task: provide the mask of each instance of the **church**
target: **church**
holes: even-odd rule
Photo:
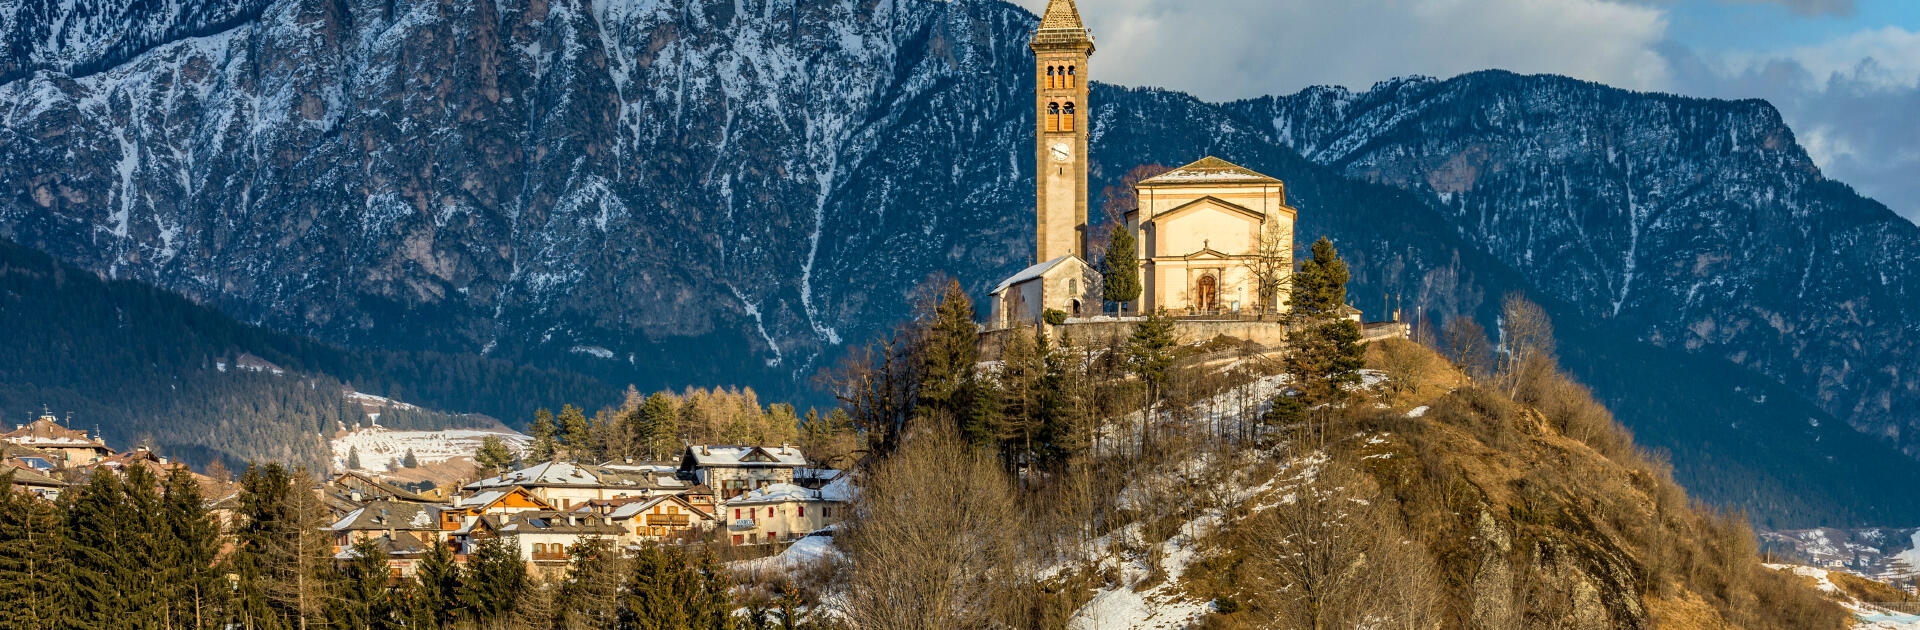
[[[1121,306],[1123,315],[1162,311],[1170,314],[1220,317],[1285,313],[1292,263],[1292,244],[1296,212],[1287,202],[1282,181],[1210,156],[1137,183],[1137,206],[1123,217],[1136,242],[1142,292],[1137,300]],[[1001,282],[992,291],[988,329],[1034,326],[1046,320],[1049,310],[1073,319],[1102,315],[1103,278],[1088,262],[1088,137],[1093,104],[1088,101],[1088,62],[1095,49],[1091,34],[1082,24],[1074,0],[1051,0],[1029,42],[1035,56],[1036,263]]]

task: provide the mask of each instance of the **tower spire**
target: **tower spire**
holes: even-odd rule
[[[1085,30],[1080,18],[1075,2],[1071,0],[1050,0],[1048,6],[1041,19],[1039,29],[1072,29]]]

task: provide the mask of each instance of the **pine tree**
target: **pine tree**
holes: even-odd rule
[[[595,459],[597,455],[592,443],[592,428],[582,411],[568,403],[563,408],[558,418],[561,439],[570,461],[585,463]]]
[[[650,461],[659,461],[672,456],[677,446],[678,436],[680,432],[679,422],[680,414],[672,397],[663,392],[654,392],[642,403],[639,414],[642,420],[643,452]]]
[[[402,462],[402,466],[409,469],[416,468],[420,465],[413,449],[409,448],[405,453]]]
[[[502,539],[492,538],[481,543],[468,557],[466,578],[462,581],[459,596],[471,618],[482,623],[505,618],[512,613],[517,594],[529,585],[526,563],[519,554]]]
[[[1323,236],[1312,245],[1313,258],[1303,263],[1300,271],[1294,275],[1293,307],[1291,312],[1292,328],[1287,336],[1290,348],[1286,361],[1287,370],[1309,403],[1331,401],[1344,396],[1346,386],[1359,381],[1359,369],[1364,366],[1364,349],[1359,346],[1361,332],[1357,324],[1344,316],[1346,285],[1349,275],[1346,265],[1328,239]]]
[[[306,628],[324,622],[337,573],[332,568],[331,537],[324,532],[325,510],[305,473],[288,470],[275,462],[262,466],[250,466],[242,478],[239,519],[234,536],[234,548],[223,568],[235,577],[230,619],[241,628],[273,629]]]
[[[123,546],[122,564],[128,567],[125,571],[132,573],[136,558],[160,559],[169,556],[175,546],[171,529],[168,525],[160,489],[160,482],[147,464],[136,461],[124,467],[123,494],[130,519],[122,528],[128,538]],[[136,618],[159,619],[166,617],[168,601],[162,598],[164,588],[128,588],[125,592],[122,613]]]
[[[140,545],[136,538],[137,521],[140,517],[128,502],[124,486],[116,475],[109,473],[92,474],[88,482],[66,511],[67,551],[73,598],[68,618],[80,628],[128,628],[126,612],[136,589],[143,583],[130,560],[135,557]]]
[[[558,449],[556,438],[557,429],[552,412],[544,408],[536,410],[534,422],[530,425],[529,432],[533,439],[529,456],[532,463],[542,463],[554,460]]]
[[[370,630],[389,627],[397,621],[393,616],[393,603],[389,587],[388,555],[382,545],[372,539],[362,539],[351,546],[351,558],[342,569],[342,590],[331,615],[334,625],[349,630]]]
[[[1142,292],[1136,243],[1132,232],[1122,223],[1114,223],[1103,266],[1104,300],[1123,304],[1135,301]]]
[[[0,627],[24,630],[52,630],[69,617],[66,598],[61,597],[69,581],[61,516],[55,505],[25,492],[14,489],[12,468],[5,468],[0,474],[0,603]]]
[[[1175,357],[1173,352],[1178,343],[1175,337],[1173,320],[1162,310],[1151,313],[1134,330],[1129,338],[1126,355],[1128,369],[1149,386],[1150,398],[1156,400],[1170,377]]]
[[[346,468],[349,470],[360,470],[362,467],[359,452],[356,446],[351,446],[346,462]]]
[[[416,566],[415,580],[410,601],[416,612],[413,618],[431,628],[449,628],[467,612],[461,598],[462,577],[459,566],[455,564],[451,551],[446,544],[430,539],[425,542],[426,552]]]
[[[975,378],[975,366],[978,362],[979,328],[974,321],[974,307],[969,297],[957,280],[949,280],[933,309],[925,330],[922,357],[924,367],[920,390],[918,413],[923,417],[936,417],[958,422],[969,416],[967,394]]]
[[[214,566],[221,544],[219,526],[204,505],[198,483],[189,469],[175,466],[166,476],[163,500],[164,521],[170,532],[169,546],[162,555],[157,556],[164,577],[159,584],[168,602],[168,628],[218,628],[227,587],[226,579]]]
[[[595,628],[614,627],[620,614],[620,594],[626,583],[622,560],[606,540],[594,540],[575,544],[569,549],[570,557],[568,579],[562,583],[555,594],[553,608],[556,626],[571,628]]]
[[[500,474],[512,465],[514,456],[503,440],[493,435],[487,435],[474,455],[474,460],[480,476],[485,477],[492,477]]]

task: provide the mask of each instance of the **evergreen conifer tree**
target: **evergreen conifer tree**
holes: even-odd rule
[[[519,592],[529,586],[526,563],[516,551],[500,538],[492,538],[481,543],[468,557],[467,574],[460,587],[460,598],[467,612],[473,620],[483,623],[505,618],[512,613]]]
[[[654,392],[641,405],[643,451],[649,460],[659,461],[673,456],[678,444],[680,414],[673,399],[664,392]]]
[[[165,479],[163,499],[163,520],[169,531],[168,545],[162,554],[157,555],[163,578],[158,585],[163,591],[168,604],[167,628],[218,628],[228,584],[214,565],[221,545],[219,526],[204,505],[198,484],[190,470],[184,467],[171,468]]]
[[[381,544],[372,539],[362,539],[352,546],[351,558],[342,569],[342,588],[331,618],[337,627],[353,630],[371,630],[390,627],[399,620],[393,618],[393,603],[389,587],[388,555]]]
[[[346,468],[349,470],[358,470],[362,468],[359,452],[356,446],[351,446],[346,462]]]
[[[1308,403],[1330,401],[1344,396],[1346,385],[1358,382],[1360,368],[1364,366],[1364,349],[1359,346],[1361,332],[1357,324],[1344,316],[1346,285],[1349,273],[1346,265],[1328,239],[1323,236],[1312,245],[1313,258],[1303,263],[1300,271],[1294,275],[1293,305],[1291,313],[1292,327],[1288,335],[1289,350],[1286,366]]]
[[[585,463],[595,460],[598,456],[593,446],[592,427],[582,411],[571,404],[566,404],[558,417],[561,439],[570,461]]]
[[[558,447],[556,436],[557,430],[552,412],[544,408],[536,410],[534,422],[530,425],[529,432],[533,439],[529,456],[532,463],[542,463],[551,461],[555,458]]]
[[[409,448],[405,453],[401,464],[406,468],[416,468],[419,466],[419,462],[413,449]]]
[[[69,618],[78,628],[128,628],[126,613],[135,595],[132,591],[143,584],[130,562],[141,548],[142,541],[137,540],[139,516],[128,501],[124,486],[116,474],[92,474],[65,512],[68,560],[72,591]]]
[[[483,440],[474,457],[478,473],[481,477],[492,477],[500,474],[513,464],[514,455],[502,439],[496,436],[488,435]]]
[[[1123,304],[1137,300],[1142,291],[1135,238],[1130,230],[1122,223],[1116,223],[1113,227],[1102,270],[1104,283],[1103,296],[1105,300]]]
[[[969,415],[967,395],[974,381],[979,345],[978,325],[974,321],[974,309],[971,300],[957,280],[949,280],[935,304],[926,325],[922,354],[924,366],[920,390],[918,413],[923,417],[935,417],[950,421],[962,421]]]
[[[415,608],[414,619],[429,628],[449,628],[467,613],[462,600],[462,575],[447,545],[434,540],[428,540],[425,544],[427,548],[415,570],[415,581],[411,588],[410,604]]]
[[[63,597],[71,576],[66,568],[65,539],[62,533],[61,515],[54,504],[12,487],[13,473],[10,467],[0,472],[0,603],[0,627],[27,630],[53,630],[69,618],[67,598]]]
[[[553,610],[556,626],[572,628],[592,628],[615,627],[619,617],[621,605],[620,594],[626,583],[622,559],[606,540],[596,540],[574,544],[570,549],[568,579],[559,586],[553,599]]]

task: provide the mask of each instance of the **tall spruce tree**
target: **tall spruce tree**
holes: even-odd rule
[[[163,520],[170,533],[167,547],[158,556],[163,578],[159,584],[168,603],[166,627],[203,629],[219,627],[228,586],[224,577],[214,566],[221,544],[219,526],[204,504],[198,482],[186,467],[173,467],[165,478],[163,500]]]
[[[585,463],[593,461],[599,457],[594,444],[592,426],[581,409],[567,403],[563,408],[558,417],[561,439],[570,461]]]
[[[642,442],[642,451],[647,459],[654,461],[660,461],[673,456],[678,445],[680,413],[673,398],[664,392],[655,392],[647,397],[640,407],[641,429],[638,433]]]
[[[545,408],[540,408],[535,413],[535,420],[530,424],[529,431],[532,441],[529,454],[532,463],[541,463],[552,461],[556,456],[558,445],[556,435],[558,431],[552,412]]]
[[[134,591],[144,583],[132,561],[144,544],[138,538],[140,516],[128,501],[124,486],[117,475],[103,472],[93,475],[65,511],[69,573],[71,577],[71,608],[66,612],[76,627],[109,629],[130,627],[128,612],[135,597]]]
[[[415,581],[411,586],[410,604],[414,609],[413,619],[424,627],[442,629],[451,627],[467,613],[461,596],[462,578],[460,567],[455,563],[451,551],[446,544],[430,539],[424,543],[427,549],[416,566]]]
[[[1109,244],[1103,262],[1103,299],[1124,305],[1137,300],[1142,291],[1136,241],[1131,231],[1122,223],[1115,223],[1112,229]]]
[[[1364,366],[1364,349],[1359,346],[1361,331],[1356,323],[1345,317],[1346,283],[1349,277],[1347,266],[1329,240],[1323,236],[1312,245],[1312,258],[1302,264],[1301,270],[1295,274],[1286,367],[1307,402],[1325,402],[1344,397],[1347,385],[1359,382],[1359,369]]]
[[[975,381],[975,366],[978,360],[979,328],[974,321],[974,307],[968,295],[957,280],[949,280],[934,306],[926,327],[922,355],[924,367],[920,392],[918,413],[924,417],[936,417],[952,422],[963,423],[969,415],[970,394]]]
[[[555,594],[552,607],[556,626],[571,628],[598,628],[615,627],[618,621],[621,605],[620,595],[626,582],[623,560],[606,540],[594,540],[575,544],[569,550],[568,579],[560,585]]]
[[[723,572],[711,563],[693,561],[681,547],[648,544],[633,555],[630,585],[621,601],[620,615],[623,626],[638,630],[723,629],[727,627],[733,607],[727,592],[729,587]]]
[[[345,465],[348,470],[359,470],[363,468],[359,452],[356,446],[351,446]]]
[[[479,544],[468,557],[466,577],[461,581],[459,596],[470,618],[483,624],[508,618],[516,603],[518,594],[530,584],[524,559],[501,538],[491,538]]]
[[[417,457],[413,449],[409,448],[405,452],[401,461],[404,468],[416,468],[420,465]]]
[[[66,546],[61,515],[54,504],[12,487],[14,473],[10,467],[0,471],[0,603],[0,627],[27,630],[54,630],[71,617],[68,608],[69,598],[64,597],[71,575],[67,569]]]
[[[394,615],[394,601],[389,586],[388,554],[381,544],[372,539],[362,539],[351,546],[351,557],[343,567],[340,596],[336,601],[331,618],[335,626],[348,630],[375,630],[394,627],[399,620]]]

